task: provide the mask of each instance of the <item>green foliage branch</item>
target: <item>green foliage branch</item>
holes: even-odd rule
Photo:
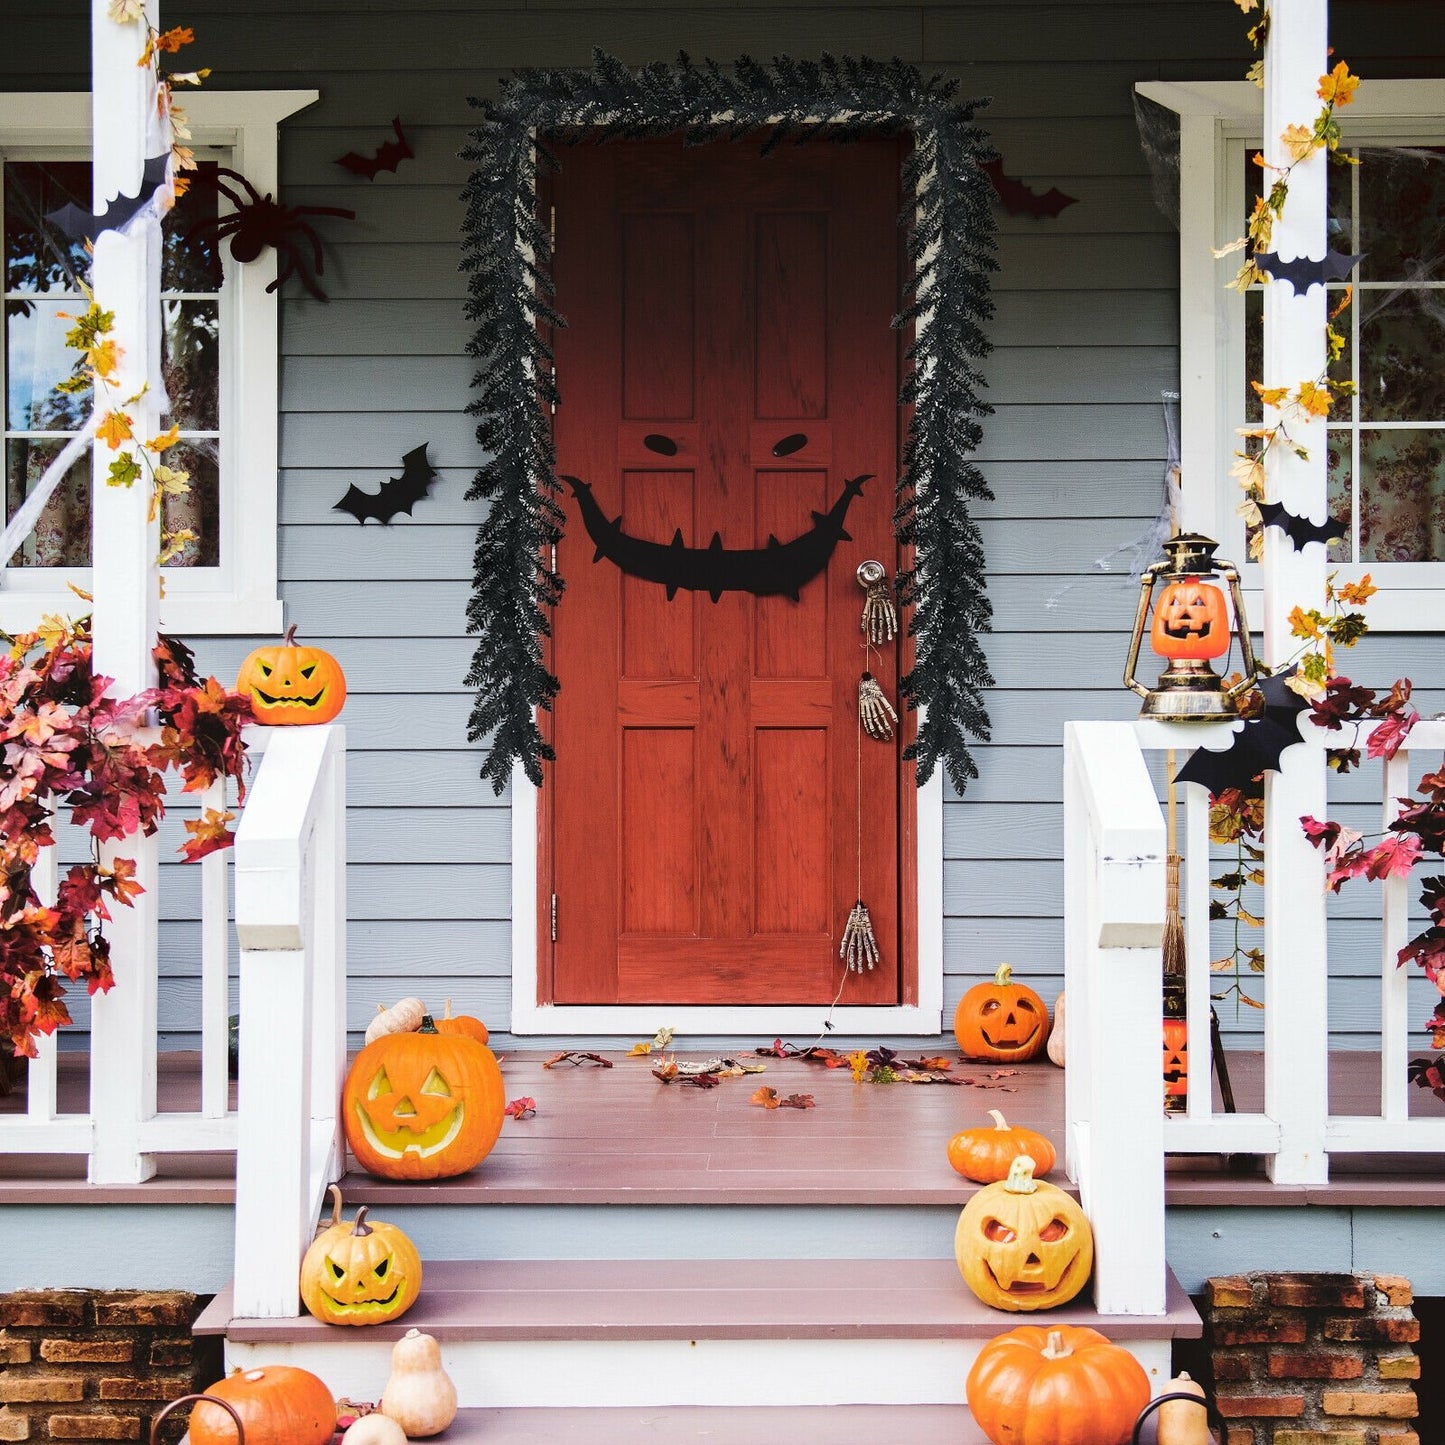
[[[477,690],[467,735],[488,745],[481,772],[500,794],[518,762],[535,785],[553,753],[536,723],[536,709],[551,709],[559,684],[544,661],[549,609],[560,600],[564,584],[551,559],[564,525],[548,411],[558,400],[544,328],[566,325],[550,304],[551,238],[535,216],[537,172],[558,167],[555,145],[682,132],[688,145],[762,136],[762,151],[819,136],[841,142],[867,136],[909,133],[914,143],[901,177],[910,271],[895,328],[913,331],[899,402],[910,408],[894,517],[895,534],[915,559],[896,584],[917,644],[915,664],[900,686],[908,707],[925,710],[911,756],[920,786],[941,762],[959,793],[978,772],[968,743],[990,737],[983,692],[992,682],[979,636],[990,628],[982,539],[969,505],[991,495],[973,460],[987,406],[978,364],[988,352],[989,274],[996,268],[990,182],[980,167],[994,156],[987,136],[972,118],[981,101],[957,99],[957,83],[901,62],[848,58],[694,63],[685,55],[635,71],[599,51],[589,71],[524,70],[505,82],[497,101],[471,101],[484,115],[462,155],[475,167],[465,191],[463,265],[469,274],[470,353],[478,362],[470,411],[487,457],[467,496],[489,504],[478,531],[467,629],[481,635],[466,682]]]

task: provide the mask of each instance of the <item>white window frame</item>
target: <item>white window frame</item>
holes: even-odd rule
[[[221,349],[220,410],[223,451],[220,504],[221,551],[219,567],[163,569],[165,592],[160,604],[161,627],[185,635],[279,633],[283,619],[277,560],[278,501],[279,323],[277,294],[266,290],[278,274],[276,255],[271,249],[242,267],[223,248],[222,331],[234,339]],[[261,194],[278,193],[278,131],[280,122],[320,98],[316,90],[212,92],[203,89],[181,95],[195,147],[224,151],[224,163],[244,175]],[[91,146],[91,99],[88,92],[0,94],[0,152],[77,149],[89,154]],[[74,613],[77,602],[66,581],[84,585],[90,569],[6,568],[0,571],[0,628],[13,633],[33,628],[46,612]]]
[[[1261,144],[1263,92],[1249,81],[1231,82],[1144,82],[1135,91],[1179,115],[1179,257],[1182,527],[1220,539],[1221,553],[1240,564],[1247,605],[1254,616],[1263,616],[1262,568],[1247,561],[1243,522],[1235,511],[1241,496],[1236,481],[1227,474],[1241,440],[1235,435],[1244,396],[1244,298],[1226,286],[1240,262],[1237,253],[1217,261],[1210,252],[1242,235],[1246,224],[1241,151]],[[1373,138],[1436,145],[1445,144],[1445,80],[1366,81],[1358,88],[1354,104],[1337,112],[1345,144]],[[1345,582],[1369,573],[1380,590],[1368,606],[1373,631],[1439,631],[1445,595],[1445,562],[1346,564],[1331,568]]]

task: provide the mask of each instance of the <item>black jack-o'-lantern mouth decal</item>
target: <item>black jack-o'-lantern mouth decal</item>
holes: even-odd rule
[[[663,585],[670,601],[680,589],[706,592],[715,603],[724,591],[743,591],[758,596],[781,595],[798,602],[802,587],[825,570],[839,540],[852,540],[843,527],[848,509],[872,474],[866,474],[846,481],[841,495],[827,513],[812,512],[813,528],[784,543],[771,535],[763,548],[727,550],[716,531],[706,549],[685,546],[680,528],[668,544],[649,541],[623,533],[621,515],[609,522],[593,495],[591,484],[573,476],[562,476],[576,497],[586,530],[596,548],[593,561],[612,560],[624,573]]]

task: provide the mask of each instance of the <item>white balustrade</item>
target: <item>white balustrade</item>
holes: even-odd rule
[[[242,817],[235,848],[236,926],[241,948],[240,1121],[237,1150],[234,1310],[241,1317],[288,1317],[299,1313],[298,1268],[328,1183],[337,1177],[343,1156],[337,1104],[345,1070],[345,752],[343,727],[332,725],[274,730]]]

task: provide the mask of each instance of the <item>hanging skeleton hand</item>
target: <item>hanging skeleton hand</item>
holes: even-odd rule
[[[859,626],[869,642],[876,645],[893,640],[897,631],[897,612],[883,565],[875,560],[867,560],[859,565],[856,574],[859,586],[866,592]]]
[[[874,969],[880,960],[880,953],[868,910],[862,901],[858,900],[849,914],[840,944],[839,956],[846,961],[847,969],[853,972],[861,972]]]
[[[892,740],[898,717],[878,683],[869,672],[864,672],[860,678],[858,703],[861,723],[870,736],[878,740]]]

